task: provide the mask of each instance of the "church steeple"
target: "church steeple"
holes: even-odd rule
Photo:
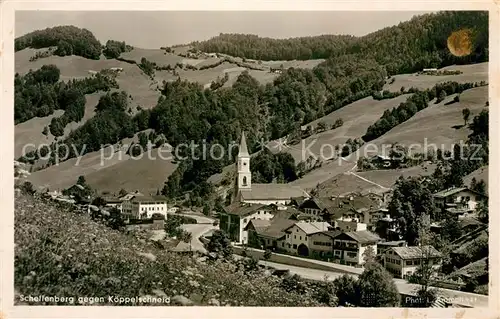
[[[245,133],[243,130],[240,142],[239,149],[238,157],[249,157],[249,154],[246,141]]]
[[[235,197],[239,194],[240,190],[251,190],[251,180],[250,159],[250,155],[248,151],[245,134],[246,133],[242,132],[237,160],[236,167],[237,178],[235,182]]]

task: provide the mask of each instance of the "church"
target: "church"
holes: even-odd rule
[[[248,151],[245,135],[243,131],[241,138],[236,165],[236,176],[234,193],[233,198],[233,202],[268,205],[272,204],[279,205],[286,205],[290,203],[293,198],[303,197],[308,198],[310,197],[303,189],[298,186],[294,186],[287,184],[278,184],[274,183],[264,184],[252,184],[252,175],[250,165],[250,155]]]

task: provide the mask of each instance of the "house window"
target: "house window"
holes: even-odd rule
[[[352,252],[348,252],[347,255],[347,257],[351,258],[355,258],[357,255],[357,254]]]
[[[282,247],[284,247],[284,242],[282,242]]]
[[[341,251],[337,250],[335,250],[334,253],[336,255],[340,255],[341,253]]]
[[[305,240],[307,240],[307,236],[305,236]]]
[[[295,244],[293,244],[293,248],[296,249],[297,249],[297,245]]]
[[[296,239],[296,235],[294,235],[294,239]]]
[[[413,264],[414,263],[410,260],[408,260],[407,262],[406,260],[406,265],[410,265],[409,266]]]
[[[245,175],[243,178],[243,184],[242,182],[243,186],[245,186],[247,185],[247,179]]]
[[[299,240],[302,240],[302,238],[303,237],[299,236]]]

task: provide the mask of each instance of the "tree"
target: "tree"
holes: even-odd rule
[[[271,258],[272,254],[271,250],[267,249],[266,249],[263,256],[264,260],[268,261]]]
[[[358,284],[356,279],[350,275],[344,274],[333,281],[334,287],[339,306],[359,306],[359,301]]]
[[[439,103],[445,99],[447,95],[445,90],[440,90],[439,94],[438,95],[438,99],[437,97],[436,103]]]
[[[321,121],[317,123],[317,132],[322,132],[326,130],[326,126],[327,127],[325,122]]]
[[[207,245],[206,249],[210,252],[216,253],[218,257],[222,257],[228,260],[232,255],[232,248],[231,243],[226,233],[221,230],[216,230],[212,235]]]
[[[81,174],[78,178],[77,183],[77,185],[85,186],[86,185],[86,181],[84,176],[82,175]]]
[[[376,253],[372,246],[368,246],[363,253],[363,258],[365,265],[369,264],[370,263],[376,262]]]
[[[437,297],[437,290],[431,286],[436,281],[436,270],[434,269],[432,261],[434,256],[434,247],[431,245],[433,241],[433,237],[430,230],[430,218],[426,215],[422,215],[418,221],[419,229],[419,233],[418,242],[420,247],[421,253],[420,257],[421,261],[415,272],[410,280],[420,285],[417,291],[417,294],[421,301],[423,307],[428,307],[434,303]]]
[[[470,109],[466,108],[462,110],[462,113],[464,121],[464,125],[467,125],[471,112]]]
[[[191,232],[183,231],[181,238],[182,241],[186,243],[189,243],[190,248],[190,252],[192,249],[191,242],[193,238],[193,237]]]
[[[112,228],[116,230],[122,230],[125,225],[125,222],[120,211],[115,207],[113,207],[109,212],[110,214],[108,220],[108,225]]]
[[[32,183],[28,181],[26,181],[22,184],[21,189],[21,191],[26,194],[32,195],[36,192]]]
[[[43,135],[47,136],[48,134],[48,128],[49,127],[45,126],[42,132]]]
[[[478,219],[482,222],[487,224],[488,222],[489,224],[489,212],[488,201],[487,199],[478,203],[477,212],[478,210]]]
[[[391,275],[378,263],[369,263],[363,272],[359,277],[358,282],[359,306],[364,307],[398,307],[400,304],[400,295]]]
[[[209,204],[205,204],[203,207],[203,214],[206,216],[210,216],[211,214],[211,209]]]
[[[454,97],[453,101],[454,103],[458,103],[460,100],[460,94],[458,94]]]
[[[92,205],[99,207],[102,207],[106,205],[106,201],[101,197],[100,196],[96,197],[92,202]]]

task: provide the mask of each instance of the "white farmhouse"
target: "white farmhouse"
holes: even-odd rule
[[[164,216],[164,219],[167,219],[167,202],[165,198],[160,196],[134,196],[133,198],[126,200],[122,201],[122,213],[126,218],[133,219],[148,219],[152,218],[153,214],[159,214]]]
[[[433,267],[432,268],[437,270],[440,266],[441,258],[442,257],[441,253],[432,246],[414,246],[410,247],[392,247],[386,250],[384,254],[384,264],[386,269],[396,277],[405,279],[412,275],[422,263],[426,262]]]

